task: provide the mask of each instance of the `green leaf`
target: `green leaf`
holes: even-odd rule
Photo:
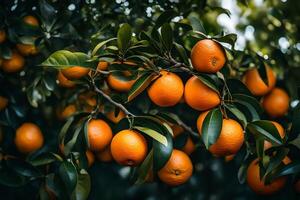
[[[0,170],[0,184],[3,185],[10,187],[18,187],[22,186],[26,184],[26,179],[23,177],[8,169],[2,168]]]
[[[137,185],[139,185],[145,183],[147,176],[153,165],[153,147],[143,162],[138,168],[138,177],[135,183]]]
[[[52,163],[56,161],[63,161],[61,157],[58,155],[53,153],[47,152],[45,153],[43,153],[34,158],[30,159],[29,161],[33,166],[37,166],[46,165]]]
[[[97,44],[94,48],[92,52],[92,56],[95,56],[102,47],[104,46],[108,43],[117,39],[118,38],[112,38],[105,40]]]
[[[300,132],[300,122],[299,124],[300,118],[300,104],[298,104],[296,108],[293,111],[292,120],[292,124],[290,134],[291,136],[296,135],[298,135]],[[299,147],[300,149],[300,146]]]
[[[161,30],[162,42],[167,51],[170,52],[172,48],[173,44],[173,32],[171,27],[170,24],[166,23],[161,27]]]
[[[138,130],[146,134],[162,144],[166,146],[168,145],[168,142],[166,137],[158,132],[154,130],[144,127],[134,126],[133,128]]]
[[[289,149],[287,148],[282,148],[278,150],[274,156],[272,156],[266,171],[266,175],[267,174],[271,173],[274,169],[278,167],[282,161],[287,155],[289,153]]]
[[[274,176],[272,178],[273,180],[279,177],[293,174],[298,174],[300,171],[300,162],[298,161],[294,161],[289,164],[278,170]]]
[[[131,41],[132,33],[131,26],[129,24],[125,23],[119,29],[117,35],[117,39],[118,47],[121,52],[125,53],[130,46],[131,45]]]
[[[90,146],[88,134],[88,125],[91,119],[89,119],[85,122],[84,127],[84,134],[87,147],[90,148]]]
[[[6,161],[7,165],[10,169],[14,171],[20,175],[28,177],[36,177],[41,175],[41,174],[38,169],[33,166],[27,162],[21,160],[13,159],[9,159],[7,160]]]
[[[241,94],[245,95],[252,96],[251,92],[249,90],[244,84],[243,82],[237,79],[233,78],[229,79],[227,79],[227,84],[230,89],[231,94]]]
[[[149,86],[153,79],[156,75],[155,73],[144,73],[143,75],[138,78],[138,79],[133,85],[128,93],[127,103],[133,99],[141,93]]]
[[[186,51],[182,45],[175,42],[174,42],[176,49],[182,59],[185,64],[189,65],[189,60],[187,59],[189,59],[187,55]]]
[[[265,155],[264,147],[264,143],[265,141],[263,137],[259,136],[257,137],[256,138],[256,142],[255,140],[256,144],[256,149],[257,155],[259,158],[263,158]]]
[[[75,190],[74,191],[72,195],[72,200],[84,200],[88,199],[89,194],[91,189],[91,180],[89,175],[88,172],[83,169],[81,169],[80,173],[78,175],[78,179]]]
[[[245,106],[250,113],[252,118],[252,120],[259,120],[260,118],[260,114],[262,113],[262,109],[259,102],[258,102],[256,98],[243,94],[233,94],[233,99],[235,103],[235,104],[239,104]]]
[[[86,61],[90,58],[89,57],[87,54],[80,52],[72,52],[65,50],[60,50],[58,51],[57,51],[52,54],[42,63],[39,65],[46,67],[50,67],[60,69],[76,66],[86,67],[90,67],[92,65]]]
[[[155,23],[155,27],[154,25],[153,29],[156,29],[160,27],[165,23],[168,22],[178,14],[176,11],[172,10],[167,10],[163,12],[157,19]]]
[[[226,14],[229,18],[231,17],[231,13],[230,10],[226,9],[222,7],[217,7],[209,6],[211,10],[212,8],[213,11],[217,11],[218,13],[222,13]]]
[[[202,131],[202,135],[201,136],[205,145],[208,150],[210,146],[216,142],[220,134],[222,127],[222,119],[223,119],[221,110],[218,108],[214,108],[216,109],[211,110],[206,116],[203,123],[201,133]]]
[[[225,104],[225,106],[230,112],[236,116],[243,125],[244,129],[245,128],[247,124],[247,120],[245,116],[236,106],[229,104]]]
[[[237,39],[237,35],[232,33],[224,36],[218,37],[213,37],[213,39],[219,42],[224,43],[230,44],[232,47],[233,50],[234,48],[234,46]]]
[[[63,161],[65,162],[62,162],[59,168],[59,173],[60,177],[62,180],[67,189],[68,193],[71,194],[74,190],[77,184],[78,177],[76,168],[73,164],[73,163],[67,161]]]
[[[206,34],[206,31],[203,25],[203,24],[200,19],[199,19],[194,16],[189,15],[188,18],[189,22],[190,20],[191,26],[192,26],[194,31],[198,31],[203,33]]]
[[[219,91],[215,81],[212,77],[214,75],[201,74],[200,75],[196,75],[198,79],[202,81],[202,83],[209,87],[209,88],[213,90],[219,94]]]
[[[258,54],[259,62],[258,60],[259,65],[258,70],[259,75],[263,81],[267,86],[269,85],[269,81],[268,79],[266,66],[264,62],[263,58],[261,58]]]
[[[64,142],[65,136],[67,132],[74,120],[74,118],[72,117],[70,118],[69,118],[62,128],[58,136],[59,145],[60,144],[64,144]]]
[[[68,144],[67,142],[64,148],[64,153],[65,155],[69,155],[69,154],[76,143],[77,141],[77,139],[81,131],[84,126],[81,122],[80,124],[77,125],[74,133],[70,141],[68,141]]]

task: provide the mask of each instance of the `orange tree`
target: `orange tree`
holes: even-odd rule
[[[215,194],[219,197],[252,199],[261,195],[271,195],[275,198],[295,198],[300,190],[298,176],[300,170],[299,157],[299,106],[290,107],[291,98],[297,99],[296,87],[291,87],[285,82],[289,73],[279,76],[278,71],[288,70],[272,59],[266,59],[249,46],[243,51],[234,50],[237,35],[230,33],[225,35],[220,26],[212,19],[217,14],[224,13],[230,16],[230,11],[223,9],[214,1],[155,2],[141,3],[137,1],[92,1],[72,3],[65,1],[38,1],[17,2],[3,1],[0,8],[2,22],[0,35],[1,51],[1,88],[0,93],[1,151],[0,171],[1,195],[13,199],[22,197],[48,199],[79,199],[166,198],[212,198]]]

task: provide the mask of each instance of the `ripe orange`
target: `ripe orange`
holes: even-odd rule
[[[159,106],[164,107],[173,106],[177,104],[181,99],[183,95],[184,90],[184,86],[182,81],[180,77],[174,73],[165,71],[160,72],[161,76],[160,77],[156,79],[148,89],[148,95],[153,103],[154,103]]]
[[[90,69],[83,67],[77,66],[73,66],[75,67],[71,67],[63,69],[61,71],[66,78],[70,80],[74,79],[78,79],[82,78],[82,77],[87,75],[89,73]]]
[[[23,123],[16,131],[15,140],[15,144],[20,153],[25,153],[23,154],[31,153],[37,150],[43,146],[44,140],[43,135],[39,127],[36,125],[32,123]]]
[[[256,193],[260,195],[269,195],[273,194],[277,192],[283,188],[286,182],[287,179],[288,178],[283,176],[278,178],[274,180],[269,184],[265,185],[264,180],[263,178],[261,181],[260,176],[260,169],[258,161],[258,159],[254,159],[256,160],[252,161],[247,170],[247,182],[249,187]],[[290,163],[290,159],[284,159],[283,162],[284,164],[288,164],[289,161]]]
[[[109,162],[113,161],[113,158],[111,152],[111,148],[109,144],[104,150],[97,152],[96,151],[96,156],[99,161],[105,162]]]
[[[66,119],[73,115],[77,110],[75,105],[73,104],[69,104],[71,105],[66,106],[61,113],[59,117],[61,119]]]
[[[122,130],[115,135],[112,140],[111,147],[111,152],[113,157],[115,161],[122,165],[132,166],[136,166],[142,162],[145,158],[147,153],[147,148],[148,150],[146,139],[141,134],[136,131],[132,130]]]
[[[109,145],[111,141],[113,136],[112,131],[110,127],[105,121],[98,119],[93,119],[89,122],[88,126],[88,130],[87,132],[90,146],[90,150],[95,151],[100,151],[104,149],[105,147]]]
[[[266,67],[267,71],[268,85],[266,85],[259,75],[257,68],[254,68],[247,71],[243,78],[243,81],[244,83],[254,96],[262,96],[268,93],[275,86],[276,82],[276,78],[275,74],[272,69],[268,66]]]
[[[289,108],[289,103],[290,99],[287,93],[282,89],[278,88],[273,88],[270,93],[263,97],[262,101],[262,105],[265,111],[270,117],[275,118],[284,116],[287,112]]]
[[[193,76],[187,81],[185,85],[184,96],[185,100],[188,105],[194,109],[201,111],[207,110],[212,108],[215,107],[220,104],[220,98],[218,94],[207,86],[200,80],[195,76]]]
[[[100,61],[97,66],[97,70],[99,70],[104,71],[108,69],[108,62],[104,61]]]
[[[110,75],[107,78],[107,82],[110,87],[115,90],[121,92],[128,92],[131,88],[133,84],[134,84],[136,80],[125,80],[112,74],[108,74]],[[126,71],[122,74],[124,74],[124,77],[126,77],[130,75],[130,72],[128,71]]]
[[[89,150],[87,150],[86,153],[86,157],[88,162],[88,166],[91,167],[93,164],[95,160],[95,155],[93,154],[94,153]]]
[[[58,82],[59,86],[67,88],[72,88],[76,85],[75,82],[72,81],[67,79],[62,73],[63,72],[59,71],[57,77]]]
[[[285,131],[283,127],[278,123],[274,121],[271,121],[276,128],[282,139],[283,138],[285,137]],[[269,141],[265,141],[264,144],[264,150],[266,150],[272,147],[272,145]]]
[[[125,117],[126,117],[126,115],[123,111],[119,111],[118,115],[116,117],[114,111],[111,111],[109,112],[105,115],[108,119],[114,123],[118,123],[120,121]]]
[[[8,104],[8,99],[2,96],[0,96],[0,111],[6,108]]]
[[[173,133],[173,137],[175,138],[179,135],[184,132],[184,130],[182,126],[176,124],[172,126],[171,126]]]
[[[240,124],[236,121],[231,119],[223,119],[222,125],[221,132],[218,139],[217,140],[214,144],[210,146],[209,150],[213,155],[218,156],[226,156],[234,154],[236,154],[239,150],[243,144],[244,140],[244,136],[243,129]],[[197,127],[200,134],[201,136],[202,125],[205,118],[209,111],[200,114],[197,120]]]
[[[6,32],[4,30],[0,30],[0,43],[3,43],[6,39]]]
[[[18,50],[22,55],[27,56],[31,55],[35,55],[39,53],[39,51],[35,45],[29,44],[17,44],[16,46]]]
[[[185,144],[182,149],[182,151],[186,153],[188,155],[192,154],[195,150],[196,148],[196,147],[193,141],[190,136],[187,138],[187,140]]]
[[[233,160],[235,156],[235,154],[231,155],[225,156],[225,161],[228,162]]]
[[[97,105],[96,94],[95,92],[87,91],[89,92],[84,92],[80,94],[79,93],[78,100],[81,102],[79,103],[84,103],[92,107],[96,106]]]
[[[173,149],[171,156],[168,161],[163,168],[158,171],[158,176],[162,182],[172,186],[177,186],[182,184],[189,180],[193,172],[193,166],[191,161],[189,157],[183,152],[179,150]]]
[[[15,51],[14,51],[10,59],[4,59],[2,64],[2,68],[4,72],[11,73],[21,71],[23,69],[25,61],[23,57]]]
[[[294,188],[297,193],[300,193],[300,180],[297,180],[295,184],[294,183]]]
[[[200,72],[209,73],[215,73],[221,69],[224,65],[226,61],[226,55],[224,50],[222,46],[216,42],[212,40],[208,39],[203,39],[205,40],[201,40],[195,44],[191,51],[191,61],[194,68],[196,70]]]
[[[24,22],[29,25],[34,26],[38,26],[39,24],[39,23],[36,17],[29,15],[27,17],[26,15],[23,19]]]

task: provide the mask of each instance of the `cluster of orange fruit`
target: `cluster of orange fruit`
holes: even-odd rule
[[[4,59],[0,58],[0,70],[1,68],[4,72],[11,73],[18,72],[22,70],[24,68],[25,62],[24,56],[36,55],[39,52],[36,46],[31,44],[26,44],[18,43],[20,44],[16,44],[16,48],[12,52],[11,58],[7,59]],[[28,15],[23,18],[23,21],[26,25],[35,27],[39,26],[39,21],[33,16]],[[5,30],[0,30],[0,44],[6,41],[6,39],[7,39]]]

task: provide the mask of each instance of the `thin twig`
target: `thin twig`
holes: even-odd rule
[[[178,121],[177,121],[179,125],[183,127],[183,128],[194,136],[199,138],[200,136],[197,132],[193,131],[193,129],[186,124],[180,119],[178,117]]]

